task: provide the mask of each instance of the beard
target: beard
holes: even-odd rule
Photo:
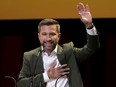
[[[43,41],[43,43],[41,44],[43,47],[43,51],[53,51],[55,48],[57,43],[56,43],[53,41]]]

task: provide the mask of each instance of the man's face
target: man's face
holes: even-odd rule
[[[41,29],[39,33],[38,32],[38,37],[40,41],[41,45],[42,44],[44,48],[44,50],[50,51],[54,50],[54,49],[60,38],[60,32],[59,34],[56,26],[57,25],[44,25],[40,27],[42,28]]]

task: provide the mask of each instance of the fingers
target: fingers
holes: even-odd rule
[[[78,11],[81,12],[85,10],[85,8],[83,4],[84,3],[79,3],[77,6]]]
[[[81,13],[82,12],[89,11],[89,6],[87,4],[85,7],[83,3],[79,3],[77,6],[78,12]]]
[[[70,70],[70,68],[63,68],[59,70],[61,71],[59,72],[65,72]]]
[[[69,72],[70,68],[67,68],[67,64],[64,64],[59,67],[57,67],[58,72],[62,75],[60,76],[64,75],[69,74]]]
[[[57,68],[57,69],[61,69],[66,67],[67,65],[68,64],[64,64],[58,67]]]
[[[62,75],[60,76],[68,75],[69,73],[69,71],[66,71],[61,73]]]
[[[87,3],[86,7],[86,11],[89,11],[89,5]]]
[[[68,71],[71,69],[69,68],[67,68],[67,64],[64,64],[59,67],[56,68],[58,69],[60,73],[64,73],[65,74],[64,72],[67,72],[66,74],[70,73]]]
[[[49,78],[54,79],[58,78],[65,75],[69,74],[69,72],[70,68],[67,68],[67,64],[64,64],[56,68],[54,67],[53,69],[53,67],[48,70],[48,74]]]

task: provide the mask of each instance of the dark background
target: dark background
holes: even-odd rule
[[[23,57],[23,52],[31,50],[39,46],[40,45],[38,39],[37,35],[37,31],[38,23],[39,23],[41,19],[32,19],[28,20],[0,20],[0,87],[14,87],[14,83],[12,79],[6,78],[3,76],[13,76],[16,80],[18,76],[21,68],[22,67]],[[115,56],[116,50],[116,25],[116,18],[99,18],[97,19],[93,19],[93,21],[99,33],[100,41],[101,46],[99,50],[87,60],[83,62],[80,66],[80,69],[85,87],[116,87],[116,62],[115,64],[116,58],[116,54]],[[86,42],[86,32],[84,24],[78,19],[57,19],[59,22],[61,26],[61,31],[62,35],[59,44],[63,44],[63,43],[72,41],[74,42],[76,47],[82,47]],[[77,77],[75,76],[75,78],[79,78]]]

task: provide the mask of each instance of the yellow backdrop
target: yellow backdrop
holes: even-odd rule
[[[77,13],[76,5],[80,2],[83,2],[85,4],[89,4],[91,13],[92,13],[93,18],[116,18],[116,0],[0,0],[0,20],[11,19],[32,19],[49,18],[77,18],[79,17]]]

